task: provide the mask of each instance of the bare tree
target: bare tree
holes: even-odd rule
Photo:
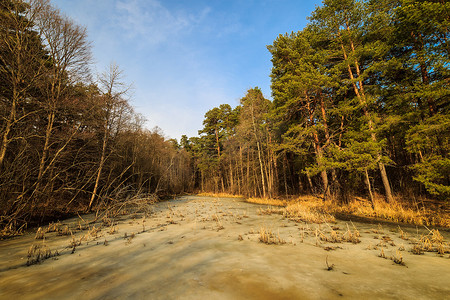
[[[89,204],[88,209],[91,208],[97,194],[102,173],[107,157],[107,148],[110,137],[114,131],[116,136],[121,129],[124,122],[123,118],[125,110],[129,109],[128,103],[124,97],[130,90],[130,86],[128,86],[122,81],[123,77],[123,73],[115,63],[111,63],[110,68],[98,77],[99,86],[101,93],[101,98],[103,106],[103,111],[102,116],[103,126],[102,148],[98,168],[96,174],[96,178]]]
[[[39,38],[33,30],[33,24],[42,12],[47,1],[32,0],[27,2],[16,0],[10,0],[0,2],[0,10],[2,13],[0,20],[0,75],[4,85],[2,89],[4,92],[0,94],[1,108],[6,114],[2,113],[0,122],[1,126],[0,157],[0,168],[3,164],[7,149],[12,140],[20,138],[16,136],[11,136],[11,132],[15,126],[26,119],[31,114],[20,114],[20,107],[26,102],[30,92],[34,87],[36,83],[43,75],[43,69],[42,60],[44,53],[39,42]]]
[[[55,152],[54,157],[49,157],[49,150],[52,145],[52,137],[55,127],[55,120],[59,106],[65,99],[65,95],[67,88],[77,82],[85,81],[90,78],[89,65],[91,61],[91,46],[87,39],[87,32],[85,28],[76,24],[69,18],[61,15],[59,10],[50,5],[47,0],[36,1],[43,7],[37,16],[36,21],[36,25],[43,42],[48,52],[45,64],[48,65],[45,76],[41,82],[41,87],[46,99],[44,109],[46,113],[47,123],[44,137],[44,141],[39,164],[39,171],[37,181],[36,190],[38,190],[44,175],[47,171],[51,169],[57,158],[65,148],[73,137],[78,128],[74,128],[73,134],[67,135],[68,140],[62,141]]]

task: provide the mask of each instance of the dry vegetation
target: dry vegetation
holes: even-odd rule
[[[40,263],[50,258],[55,258],[66,251],[67,253],[74,254],[80,246],[88,244],[101,238],[105,238],[103,243],[106,247],[109,243],[106,237],[107,234],[112,235],[118,232],[118,222],[121,217],[125,215],[133,220],[138,216],[142,216],[142,233],[146,231],[145,227],[146,217],[153,213],[153,206],[157,201],[156,195],[141,195],[132,197],[125,201],[117,201],[106,207],[102,210],[98,210],[91,220],[86,220],[80,215],[77,223],[70,225],[60,223],[62,222],[51,223],[45,228],[40,226],[37,230],[34,239],[39,242],[33,243],[28,251],[28,259],[26,263],[27,266]],[[68,244],[62,249],[50,249],[46,242],[46,238],[51,233],[57,233],[53,236],[71,236]],[[134,232],[129,235],[124,232],[124,238],[129,246],[136,234]]]
[[[266,209],[260,211],[265,214],[276,213],[281,214],[292,220],[302,221],[316,223],[333,222],[335,218],[333,215],[338,215],[355,216],[367,218],[384,220],[399,223],[403,223],[424,226],[450,227],[450,211],[448,207],[438,207],[429,201],[422,201],[420,207],[416,202],[414,205],[398,199],[392,204],[386,202],[380,197],[374,198],[374,209],[368,200],[358,197],[347,204],[338,204],[333,201],[323,201],[322,198],[311,196],[302,196],[295,199],[287,200],[251,198],[246,201],[248,202],[271,206]]]
[[[450,253],[450,248],[448,243],[444,239],[444,238],[436,228],[431,230],[427,228],[429,233],[425,235],[421,235],[420,237],[411,239],[413,246],[411,250],[412,253],[417,255],[424,254],[424,252],[435,252],[442,256],[447,253]]]
[[[400,272],[415,271],[429,263],[425,270],[433,269],[432,264],[445,264],[450,253],[447,233],[419,225],[417,230],[408,225],[403,228],[399,226],[339,221],[322,212],[323,204],[311,197],[302,201],[292,202],[285,206],[257,206],[230,199],[185,196],[188,201],[171,201],[155,203],[153,198],[130,198],[125,205],[110,206],[108,209],[62,222],[53,223],[37,228],[34,233],[28,235],[28,241],[22,249],[23,258],[17,266],[22,267],[44,263],[27,270],[26,274],[45,268],[52,268],[70,260],[79,260],[78,256],[97,259],[97,255],[120,256],[124,261],[132,257],[132,253],[156,252],[161,256],[167,255],[170,260],[177,261],[181,248],[193,252],[188,255],[181,251],[183,257],[200,255],[204,246],[209,256],[211,249],[228,249],[223,251],[214,251],[214,253],[227,253],[234,251],[243,251],[242,257],[238,259],[234,255],[222,261],[214,259],[214,263],[227,264],[230,258],[237,263],[241,259],[248,259],[248,255],[254,255],[257,262],[270,257],[270,263],[288,262],[287,258],[278,258],[277,253],[284,253],[288,256],[302,254],[299,258],[307,267],[347,274],[354,274],[360,267],[354,266],[356,261],[371,262],[366,265],[386,270],[400,266],[405,266]],[[158,267],[157,272],[168,268],[164,265]],[[149,254],[135,257],[154,257]],[[275,270],[278,266],[270,266]]]
[[[154,195],[129,198],[126,202],[118,201],[97,212],[93,220],[88,221],[79,216],[78,223],[72,226],[59,222],[51,223],[45,227],[39,227],[36,231],[35,237],[36,242],[32,244],[28,252],[28,259],[26,265],[32,265],[50,258],[57,259],[62,253],[75,253],[79,247],[97,241],[97,244],[109,245],[107,234],[112,235],[118,232],[118,220],[125,215],[131,225],[137,217],[142,217],[142,229],[130,234],[126,232],[122,235],[127,245],[131,244],[136,235],[146,232],[146,219],[154,213],[154,204],[158,201]],[[357,244],[361,243],[361,233],[352,222],[348,223],[343,227],[337,224],[336,218],[325,211],[345,211],[345,207],[339,210],[329,202],[323,202],[320,198],[310,197],[299,198],[294,201],[285,201],[286,205],[280,206],[281,200],[264,199],[260,201],[254,198],[250,201],[274,205],[259,209],[255,212],[261,217],[277,214],[288,220],[303,224],[297,227],[299,234],[297,242],[312,244],[327,251],[339,249],[344,249],[338,245],[344,243]],[[408,252],[418,255],[428,252],[435,253],[441,256],[450,253],[450,247],[438,229],[427,229],[428,233],[414,235],[406,232],[399,227],[395,232],[401,240],[410,245]],[[224,224],[232,223],[242,225],[243,219],[248,218],[247,209],[237,213],[223,208],[219,200],[201,202],[202,215],[196,208],[195,213],[201,223],[213,223],[209,226],[204,225],[202,229],[209,229],[218,232],[225,229]],[[379,251],[378,257],[392,260],[395,264],[406,265],[401,252],[407,250],[403,243],[399,247],[380,224],[366,233],[373,234],[377,244],[370,243],[365,249]],[[267,226],[261,226],[259,231],[251,230],[246,234],[238,234],[238,240],[243,241],[245,236],[250,234],[260,242],[269,245],[282,245],[287,243],[285,238],[280,235],[280,228],[276,231]],[[187,216],[168,203],[165,216],[168,220],[164,226],[183,222]],[[57,236],[70,236],[70,240],[64,249],[50,249],[47,245],[46,240],[52,232]],[[387,247],[395,247],[395,254],[386,254]],[[296,244],[291,235],[290,244]],[[100,244],[99,239],[105,240]],[[163,227],[159,230],[167,230]]]
[[[285,206],[289,203],[285,200],[274,199],[262,198],[249,198],[245,200],[250,203],[261,204],[265,205],[278,206]]]
[[[277,234],[274,234],[271,229],[265,228],[266,227],[261,227],[259,234],[259,241],[268,245],[274,244],[275,245],[285,244],[286,242],[285,240],[281,238],[279,231],[278,232]]]
[[[330,243],[339,243],[346,242],[356,244],[360,243],[362,241],[358,238],[361,236],[358,230],[353,225],[353,232],[347,224],[347,231],[343,232],[338,231],[338,228],[334,228],[330,227],[330,230],[329,235],[323,231],[318,228],[315,231],[316,238],[321,239],[319,240],[325,242]]]
[[[237,195],[226,193],[218,193],[206,192],[202,192],[197,194],[198,196],[207,197],[217,197],[234,198],[245,198],[241,195]]]
[[[426,203],[422,202],[420,208],[417,203],[408,202],[402,199],[398,199],[393,203],[387,203],[379,197],[374,199],[374,208],[372,208],[367,200],[361,198],[357,198],[353,201],[346,205],[337,206],[332,203],[328,203],[323,205],[332,212],[359,216],[386,220],[398,223],[404,223],[409,224],[431,226],[450,227],[450,211],[448,207],[439,207],[435,205],[430,201]]]

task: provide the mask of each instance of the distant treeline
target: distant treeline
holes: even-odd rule
[[[325,0],[311,15],[309,24],[301,31],[280,35],[268,49],[272,55],[272,101],[266,100],[258,88],[250,89],[237,107],[233,109],[227,103],[206,112],[200,137],[182,138],[180,147],[191,153],[197,187],[203,191],[224,192],[257,197],[270,197],[308,193],[322,194],[326,198],[346,202],[357,194],[372,200],[376,194],[384,195],[386,201],[393,202],[395,195],[409,200],[417,196],[431,197],[444,202],[450,198],[450,119],[449,58],[450,2],[441,0],[431,1],[397,0]]]
[[[129,87],[123,83],[121,71],[114,64],[103,74],[94,80],[89,68],[91,61],[90,45],[85,29],[63,15],[46,0],[1,0],[0,6],[0,229],[13,231],[30,221],[77,211],[88,211],[94,207],[105,206],[113,199],[121,199],[137,194],[168,194],[182,192],[191,183],[188,154],[176,149],[171,141],[166,141],[158,129],[151,131],[144,129],[142,117],[134,112],[127,99]]]

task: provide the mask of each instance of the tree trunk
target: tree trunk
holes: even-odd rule
[[[421,35],[419,33],[418,37],[414,32],[410,33],[415,40],[414,46],[419,62],[422,80],[422,83],[426,86],[430,84],[429,74],[427,69],[427,65],[423,54],[424,48],[423,39]],[[427,97],[427,102],[430,116],[433,116],[436,112],[435,103],[429,98],[431,97]],[[419,100],[420,102],[420,98],[419,96]]]
[[[100,180],[103,167],[106,157],[106,153],[108,134],[109,133],[108,126],[108,115],[105,122],[105,130],[103,138],[102,149],[102,151],[99,166],[96,177],[96,179],[93,191],[91,197],[90,202],[88,207],[88,211],[90,210],[95,199]]]
[[[42,152],[42,154],[39,167],[38,182],[42,179],[44,169],[45,165],[45,162],[47,158],[50,142],[51,133],[53,129],[55,114],[54,110],[52,108],[52,110],[48,115],[48,121],[47,125],[45,138],[44,145]]]
[[[360,70],[358,61],[355,59],[354,63],[357,71],[359,88],[357,85],[354,77],[353,72],[349,63],[347,63],[347,67],[350,79],[351,79],[353,88],[356,95],[359,101],[363,108],[363,112],[368,121],[368,125],[371,136],[372,141],[376,142],[377,141],[372,120],[368,110],[367,103],[362,80],[358,78],[360,78]],[[392,192],[384,165],[381,161],[381,153],[377,153],[377,159],[379,168],[385,190],[386,198],[389,203],[393,202]],[[343,43],[341,38],[341,48],[343,52],[344,59],[347,61],[348,57]],[[355,53],[353,42],[350,38],[350,42],[353,54]],[[349,30],[348,26],[346,30]]]
[[[261,156],[261,151],[259,141],[257,141],[258,158],[260,167],[261,177],[261,181],[263,193],[263,198],[266,198],[266,189],[265,180],[263,164]]]
[[[284,182],[285,194],[287,197],[288,193],[288,187],[287,178],[287,174],[286,174],[288,166],[287,165],[288,163],[286,155],[286,152],[284,152],[283,163],[283,176]]]
[[[206,191],[204,189],[204,173],[202,169],[201,174],[201,190],[202,192]]]
[[[261,179],[263,194],[263,198],[266,198],[266,186],[265,181],[264,168],[262,159],[261,154],[261,149],[259,139],[257,133],[256,125],[255,120],[253,108],[253,102],[251,105],[252,120],[253,132],[255,139],[257,145],[258,157],[260,168],[261,175]]]
[[[233,169],[232,163],[231,156],[229,162],[230,174],[230,178],[229,189],[232,194],[234,193],[234,186]]]
[[[364,172],[365,172],[365,179],[369,194],[372,208],[372,209],[376,208],[374,206],[374,200],[371,187],[370,180],[368,173],[367,167]]]
[[[251,187],[250,182],[250,153],[251,152],[247,151],[247,170],[246,174],[247,179],[246,186],[247,193],[250,194],[251,190],[250,192],[250,185]]]
[[[12,105],[8,120],[7,119],[5,131],[3,133],[2,142],[0,150],[0,169],[3,164],[3,163],[6,153],[7,148],[10,141],[9,138],[9,134],[13,123],[16,117],[16,94],[17,94],[14,90]]]
[[[237,183],[237,189],[238,195],[241,195],[241,182],[243,175],[240,171],[239,161],[237,158],[235,161],[235,168],[236,166],[235,173],[236,179],[235,179]]]
[[[309,173],[307,170],[306,174],[309,185],[312,193],[315,194],[315,192],[314,187]]]
[[[305,90],[305,95],[307,103],[308,116],[308,120],[310,124],[314,129],[312,133],[313,138],[314,142],[314,148],[316,156],[316,160],[319,167],[319,168],[323,169],[323,165],[322,160],[323,156],[323,152],[316,129],[316,124],[315,126],[313,112],[310,106],[310,99],[306,91]],[[323,186],[323,195],[324,195],[323,199],[325,200],[330,197],[330,193],[328,183],[328,176],[326,171],[325,169],[320,172],[322,180]]]
[[[330,136],[328,128],[327,117],[325,107],[325,103],[324,103],[322,95],[320,95],[320,102],[322,117],[322,123],[324,127],[325,136],[326,142],[325,140],[325,145],[329,145],[331,143]],[[333,168],[331,171],[332,177],[332,181],[335,182],[336,182],[337,178],[335,169]]]

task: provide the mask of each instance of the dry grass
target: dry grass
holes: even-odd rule
[[[60,222],[56,223],[53,222],[49,224],[47,229],[46,232],[47,233],[56,232],[58,231],[60,226],[61,226],[61,223]]]
[[[449,244],[445,241],[443,236],[440,234],[439,230],[435,229],[430,230],[428,228],[429,232],[427,235],[423,235],[419,238],[412,241],[413,245],[411,252],[417,255],[424,254],[424,252],[435,252],[442,256],[447,253],[450,253],[450,248]]]
[[[45,231],[40,227],[39,227],[36,233],[35,238],[36,239],[44,239],[45,235]]]
[[[217,226],[217,231],[219,231],[223,229],[225,229],[225,228],[222,223],[219,215],[217,213],[212,215],[211,219],[216,222]]]
[[[276,206],[285,206],[289,203],[285,200],[276,199],[260,198],[249,198],[245,200],[250,203],[267,205]]]
[[[418,225],[433,226],[450,227],[450,214],[444,210],[436,211],[437,208],[433,209],[423,207],[420,209],[401,199],[397,198],[394,203],[387,203],[381,196],[377,195],[374,200],[374,208],[372,208],[368,200],[361,198],[355,198],[353,201],[346,205],[337,205],[331,202],[325,202],[324,205],[325,209],[330,212],[337,213],[349,214],[364,217],[380,219],[386,220],[394,222]]]
[[[324,242],[331,243],[336,243],[347,242],[355,244],[362,242],[359,240],[360,234],[358,230],[353,226],[354,230],[352,231],[348,225],[347,223],[347,231],[343,232],[339,232],[339,231],[334,229],[330,226],[327,224],[329,226],[330,230],[329,235],[328,233],[323,231],[318,228],[317,227],[315,231],[316,241],[316,245],[320,244],[319,243],[319,240]]]
[[[285,208],[276,207],[270,206],[266,207],[268,208],[259,208],[257,212],[260,215],[267,215],[278,214],[283,215],[285,211]]]
[[[205,192],[201,193],[198,193],[197,196],[206,197],[214,197],[221,198],[219,197],[228,198],[243,198],[245,197],[241,195],[237,195],[225,193],[216,193]]]
[[[320,204],[316,202],[300,202],[296,203],[287,205],[284,212],[284,216],[289,219],[298,222],[316,223],[319,224],[326,223],[335,222],[335,217],[329,214],[324,212],[321,208]]]
[[[352,242],[350,243],[356,244],[361,242],[359,238],[360,236],[359,232],[355,227],[353,233],[352,231],[347,224],[347,230],[343,235],[343,240],[347,242]]]
[[[406,266],[405,262],[403,261],[403,257],[400,251],[401,250],[396,250],[396,254],[392,256],[387,256],[384,251],[383,248],[381,248],[380,253],[378,256],[378,257],[386,259],[392,260],[395,264],[403,266]]]
[[[125,200],[123,199],[110,199],[110,201],[106,207],[99,207],[97,212],[96,217],[106,223],[107,226],[110,221],[114,222],[118,216],[128,215],[130,212],[137,213],[144,213],[144,215],[151,215],[153,211],[153,204],[159,201],[158,197],[154,194],[138,194],[134,196]]]
[[[21,225],[18,229],[16,225],[12,222],[0,229],[0,240],[6,238],[8,238],[16,236],[21,235],[23,234],[24,230],[27,226],[27,224],[25,223]],[[2,224],[2,217],[0,217],[0,224]]]
[[[46,227],[39,227],[36,232],[35,237],[36,240],[42,240],[42,242],[33,245],[29,248],[27,265],[31,265],[39,263],[47,259],[64,254],[67,248],[69,253],[74,253],[84,244],[88,245],[91,242],[105,236],[106,233],[112,234],[117,233],[117,219],[125,213],[131,212],[134,214],[140,213],[143,215],[142,224],[142,232],[145,232],[145,226],[146,216],[152,213],[151,205],[156,201],[156,198],[148,197],[134,197],[122,203],[114,203],[102,211],[97,211],[97,215],[93,221],[86,221],[80,216],[76,226],[70,227],[67,225],[63,225],[59,222],[55,223],[51,223]],[[62,249],[59,249],[63,252],[54,251],[50,250],[45,243],[47,239],[56,236],[70,236],[67,246]],[[135,232],[127,237],[125,232],[126,243],[129,245],[135,236]],[[110,245],[106,237],[103,242],[96,244]],[[76,232],[83,232],[77,235]],[[51,235],[48,233],[56,233]]]
[[[247,202],[275,206],[285,207],[285,213],[288,218],[295,220],[317,223],[332,222],[334,217],[329,214],[343,214],[385,220],[394,222],[418,225],[433,226],[450,227],[450,215],[448,211],[436,207],[432,208],[419,208],[404,200],[397,198],[393,204],[385,202],[382,196],[376,195],[373,208],[368,200],[358,197],[348,204],[341,204],[331,200],[324,201],[319,197],[308,195],[289,200],[253,198],[247,199]],[[264,210],[260,210],[260,214],[265,214],[280,213],[280,209],[270,207]]]
[[[71,235],[72,233],[72,232],[67,225],[62,228],[58,228],[58,235]]]
[[[285,200],[267,199],[257,199],[252,203],[264,204],[264,203],[272,205],[264,209],[262,208],[258,209],[258,214],[263,215],[279,214],[290,220],[298,222],[314,223],[319,224],[330,222],[330,223],[335,222],[335,217],[325,212],[323,209],[321,201],[317,201],[315,197],[308,197],[307,201],[305,196],[304,198],[300,198],[295,201],[287,202]],[[255,199],[249,199],[248,202],[251,202]]]
[[[127,239],[126,245],[127,243],[127,245],[131,244],[132,241],[135,237],[136,236],[134,232],[129,236],[128,237],[126,233],[125,232],[124,238]]]
[[[34,244],[29,248],[27,257],[28,257],[26,265],[28,266],[40,263],[46,259],[54,257],[59,256],[59,254],[57,250],[51,251],[47,246],[43,240],[43,243],[35,244]]]
[[[333,264],[330,265],[328,262],[328,255],[326,258],[326,266],[327,266],[326,270],[328,271],[332,271],[334,269],[335,265]]]
[[[279,233],[276,235],[269,229],[262,227],[261,227],[260,231],[259,235],[260,233],[259,241],[268,245],[277,245],[284,244],[286,243],[284,239],[281,238]]]

